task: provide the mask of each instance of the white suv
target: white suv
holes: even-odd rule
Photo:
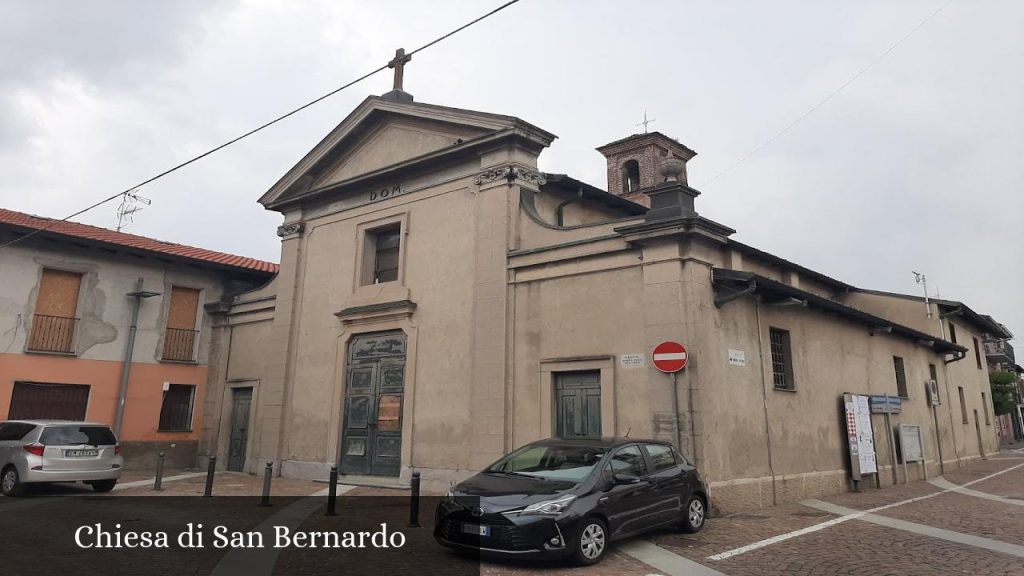
[[[26,484],[35,483],[82,481],[91,485],[96,492],[108,492],[113,489],[120,476],[123,463],[120,448],[112,431],[105,424],[56,420],[19,420],[0,422],[0,491],[6,496],[16,496],[22,493]]]

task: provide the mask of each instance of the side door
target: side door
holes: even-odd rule
[[[598,509],[608,518],[610,537],[616,539],[643,531],[653,525],[651,514],[651,492],[646,461],[639,445],[633,444],[620,447],[613,453],[602,472],[608,487],[598,501]]]
[[[686,465],[684,460],[677,457],[671,445],[650,443],[642,446],[651,472],[649,477],[650,481],[652,508],[654,514],[652,518],[655,524],[666,524],[678,521],[681,517],[682,509],[690,495],[690,490],[687,479],[688,471],[693,469]]]

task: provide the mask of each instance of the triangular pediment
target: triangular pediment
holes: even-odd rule
[[[330,166],[325,166],[312,182],[312,188],[316,189],[340,182],[443,149],[492,132],[484,129],[403,116],[389,115],[382,118],[361,138],[351,144],[337,156]]]
[[[513,117],[384,98],[374,96],[366,99],[268,191],[259,200],[265,207],[272,208],[319,190],[405,164],[416,159],[442,154],[448,149],[453,149],[510,130],[521,132],[542,146],[548,145],[555,136]]]

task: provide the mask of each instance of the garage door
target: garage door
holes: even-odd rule
[[[16,382],[13,391],[8,419],[55,419],[85,421],[89,392],[89,385],[20,382]]]

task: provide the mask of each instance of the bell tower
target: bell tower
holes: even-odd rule
[[[696,152],[660,132],[653,132],[633,135],[596,148],[607,160],[607,191],[614,194],[649,207],[650,199],[644,192],[663,182],[666,178],[661,174],[660,167],[663,161],[670,156],[682,160],[683,168],[677,180],[683,184],[687,184],[686,162],[695,156]]]

